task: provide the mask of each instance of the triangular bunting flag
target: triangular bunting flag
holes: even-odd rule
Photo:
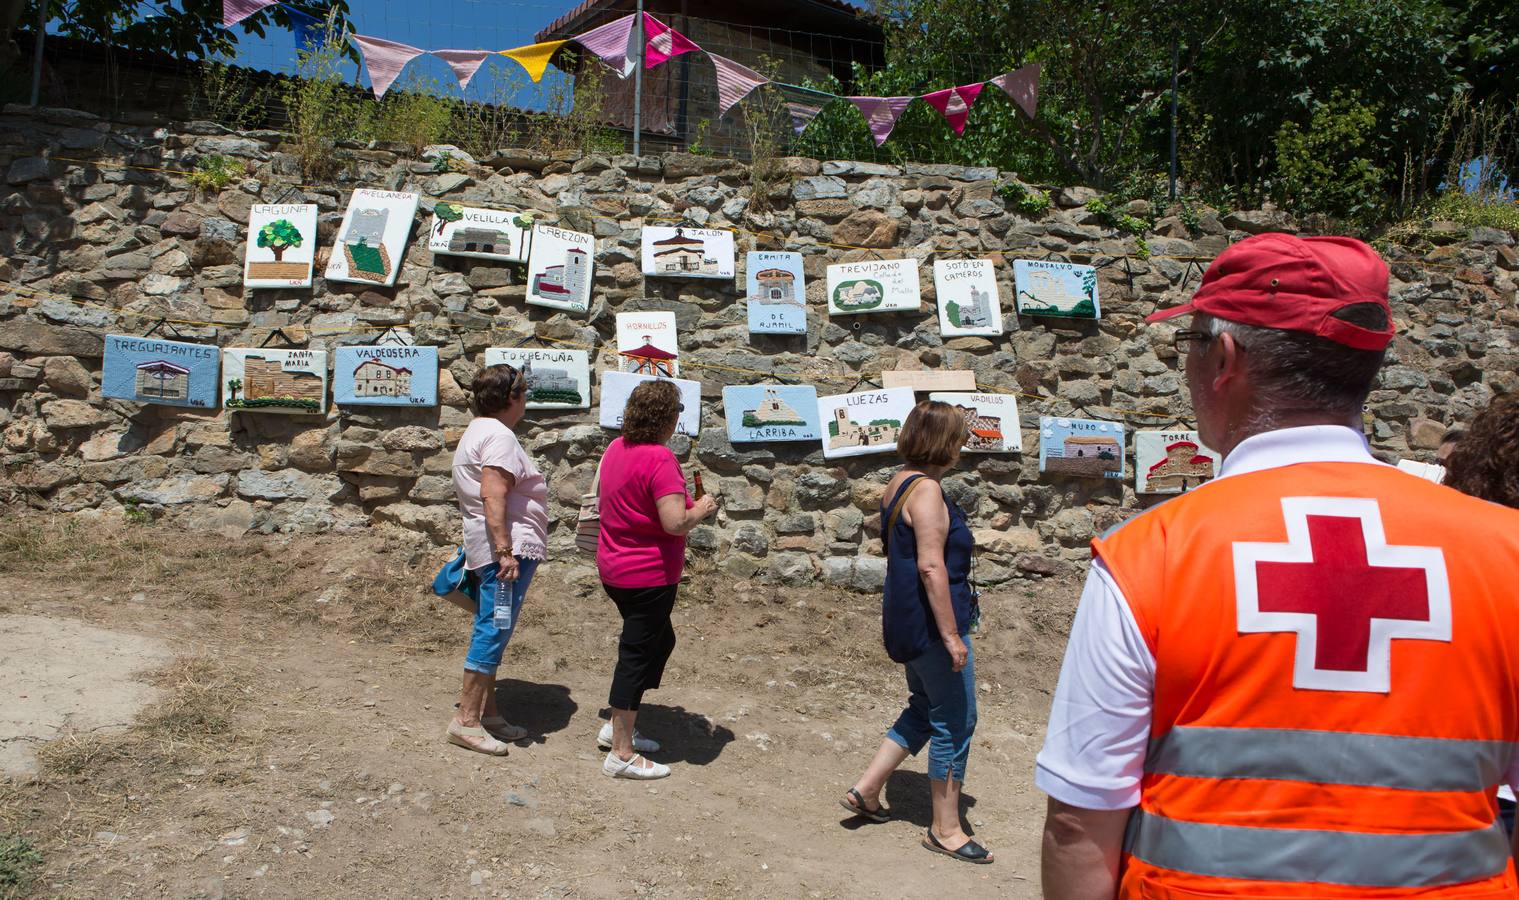
[[[653,68],[676,56],[701,49],[688,38],[644,12],[645,35],[648,43],[645,52],[645,68]]]
[[[231,27],[251,15],[267,7],[275,4],[276,0],[223,0],[223,27]]]
[[[468,84],[486,58],[494,54],[490,51],[478,50],[452,50],[446,49],[430,51],[431,54],[444,60],[450,67],[454,73],[462,91],[466,89]]]
[[[349,35],[359,49],[370,78],[373,92],[377,98],[383,97],[408,62],[425,51],[411,46],[378,38],[355,34]]]
[[[826,101],[821,99],[808,101],[798,100],[788,100],[787,105],[795,132],[799,135],[820,112]]]
[[[708,57],[715,63],[719,98],[719,118],[757,87],[768,82],[768,79],[756,72],[732,60],[714,53],[707,52]]]
[[[938,109],[957,135],[962,134],[971,107],[984,86],[981,82],[933,92],[922,96],[923,100]]]
[[[1038,87],[1041,64],[1036,62],[1009,73],[998,76],[990,81],[1006,93],[1011,100],[1031,119],[1035,117],[1037,107]]]
[[[296,45],[297,51],[313,52],[324,43],[323,21],[291,6],[285,5],[284,10],[290,21]]]
[[[557,40],[529,45],[507,50],[499,51],[501,55],[508,57],[519,63],[526,71],[534,82],[540,81],[553,55],[567,40]]]
[[[599,57],[624,78],[631,74],[636,67],[640,49],[637,43],[634,26],[636,14],[630,14],[571,38]]]
[[[899,117],[913,98],[909,96],[885,97],[849,96],[848,100],[859,108],[866,120],[877,147],[882,146],[892,131]]]

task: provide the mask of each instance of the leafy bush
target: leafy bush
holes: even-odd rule
[[[1050,204],[1050,197],[1048,193],[1028,187],[1018,181],[1011,181],[1000,186],[998,192],[1016,211],[1029,218],[1039,218],[1047,212]]]
[[[343,67],[346,47],[339,39],[332,39],[309,50],[298,52],[298,77],[289,80],[286,85],[284,100],[290,125],[294,153],[306,179],[329,179],[342,168],[343,160],[336,150],[339,141],[362,139],[368,132],[373,107],[361,92],[346,83]]]
[[[374,139],[408,143],[418,155],[426,145],[438,143],[449,130],[454,114],[454,103],[441,95],[437,82],[433,79],[412,75],[402,84],[386,93],[369,125],[369,134]]]
[[[1371,141],[1378,125],[1378,109],[1362,103],[1356,94],[1335,93],[1328,101],[1316,105],[1307,128],[1286,121],[1277,132],[1275,196],[1284,206],[1298,213],[1321,212],[1359,223],[1374,222],[1389,204],[1384,187],[1388,173],[1368,158]]]
[[[267,117],[267,106],[271,93],[270,89],[257,83],[248,69],[230,64],[224,59],[214,59],[202,63],[197,91],[190,99],[191,111],[194,116],[205,118],[232,129],[244,129],[261,125]]]
[[[43,857],[26,838],[19,835],[0,835],[0,897],[22,896],[32,880],[34,872],[42,863]]]
[[[206,193],[218,193],[247,172],[244,166],[235,160],[219,154],[210,154],[200,158],[197,162],[194,170],[186,175],[186,180],[196,189]]]

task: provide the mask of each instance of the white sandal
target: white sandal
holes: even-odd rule
[[[603,773],[609,777],[639,780],[654,780],[668,777],[672,772],[667,765],[652,762],[637,754],[628,760],[622,760],[613,753],[609,752],[603,764]],[[647,767],[638,765],[640,760],[648,763]]]
[[[482,727],[465,727],[451,720],[446,733],[446,742],[473,751],[495,756],[506,756],[509,751],[508,746],[498,740]]]
[[[661,746],[658,742],[643,735],[635,727],[632,741],[633,749],[639,753],[655,753],[660,751]],[[613,743],[613,728],[612,723],[608,722],[601,727],[597,737],[597,744],[600,750],[611,750]]]
[[[481,726],[493,736],[500,740],[508,743],[525,739],[528,735],[528,731],[523,727],[511,724],[501,716],[481,716]]]

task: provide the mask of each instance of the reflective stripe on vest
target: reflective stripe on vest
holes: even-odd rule
[[[1359,887],[1434,887],[1464,883],[1503,874],[1511,854],[1507,836],[1500,822],[1475,831],[1399,834],[1241,827],[1181,821],[1135,810],[1126,842],[1126,852],[1150,864],[1175,871],[1222,878],[1280,882],[1313,882]]]
[[[1145,764],[1146,772],[1187,777],[1285,780],[1327,784],[1438,792],[1484,791],[1501,781],[1516,747],[1507,741],[1449,739],[1306,730],[1178,726],[1151,743]]]

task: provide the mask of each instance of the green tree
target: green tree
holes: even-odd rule
[[[258,233],[257,247],[271,249],[277,263],[282,260],[284,251],[291,247],[300,248],[304,238],[298,229],[287,219],[278,219],[263,226]]]
[[[463,208],[461,204],[445,201],[440,201],[433,207],[433,212],[437,220],[437,225],[434,233],[438,235],[442,234],[447,224],[459,221],[463,218]]]
[[[234,378],[228,380],[227,387],[229,394],[229,402],[237,400],[237,393],[243,388],[243,380]]]

